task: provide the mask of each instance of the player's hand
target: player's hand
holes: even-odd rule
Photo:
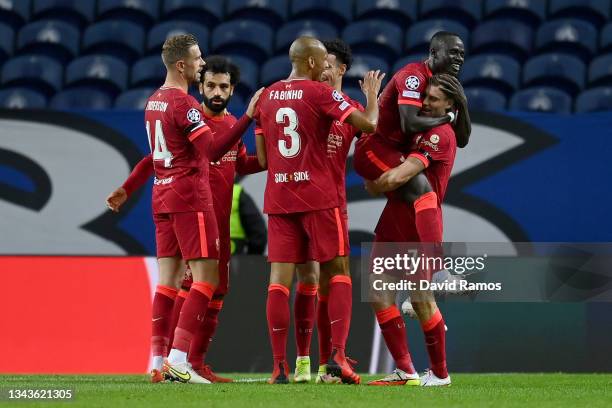
[[[120,207],[126,202],[128,198],[128,194],[124,188],[120,187],[111,193],[106,199],[106,204],[108,208],[114,212],[119,212]]]
[[[376,197],[381,195],[381,192],[379,192],[377,186],[375,182],[370,180],[364,180],[364,186],[369,195]]]
[[[246,115],[250,118],[252,118],[254,114],[256,107],[256,105],[261,94],[265,89],[265,87],[263,87],[258,90],[255,93],[252,97],[249,103],[246,111]]]
[[[369,94],[377,96],[380,90],[382,82],[386,74],[384,73],[380,73],[380,69],[375,71],[368,71],[364,76],[363,80],[360,80],[359,82],[362,92],[367,96]]]
[[[445,74],[441,74],[439,77],[439,81],[441,85],[442,90],[446,93],[450,94],[458,101],[460,109],[467,109],[467,98],[465,94],[464,90],[461,84],[457,78],[453,76]]]

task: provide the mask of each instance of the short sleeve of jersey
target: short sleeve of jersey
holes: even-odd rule
[[[190,141],[194,140],[205,132],[210,130],[204,121],[200,105],[191,97],[185,94],[185,97],[178,98],[175,100],[174,113],[174,119],[176,125]]]
[[[416,151],[412,152],[409,156],[415,156],[420,160],[428,167],[431,161],[443,161],[447,159],[450,153],[450,139],[453,135],[443,129],[435,128],[425,132],[418,142]]]
[[[324,111],[326,115],[331,117],[336,120],[343,122],[356,108],[347,101],[345,99],[342,94],[328,85],[321,83],[320,90],[316,104]]]
[[[423,73],[414,68],[409,68],[399,71],[394,77],[394,81],[398,96],[397,105],[413,105],[420,108],[422,105],[422,100],[426,88],[427,80]]]

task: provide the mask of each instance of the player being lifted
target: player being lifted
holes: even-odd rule
[[[332,349],[327,367],[328,373],[337,376],[345,383],[359,383],[360,379],[346,360],[345,349],[350,323],[352,300],[351,280],[346,266],[348,232],[346,224],[342,216],[339,187],[331,169],[334,162],[328,158],[327,152],[329,131],[334,120],[347,123],[363,131],[374,132],[378,118],[377,95],[383,76],[376,72],[367,72],[362,84],[368,102],[365,112],[361,112],[344,99],[340,92],[319,81],[326,64],[327,51],[320,41],[311,37],[300,37],[292,43],[289,54],[292,64],[292,72],[286,80],[278,81],[265,90],[255,115],[258,125],[256,132],[257,152],[260,164],[269,169],[264,200],[264,210],[268,215],[268,259],[271,264],[270,284],[268,289],[267,316],[274,361],[274,367],[270,383],[288,383],[288,368],[286,360],[286,343],[289,327],[289,291],[293,280],[296,264],[305,262],[310,258],[320,263],[321,273],[330,276],[328,313],[331,326]]]
[[[327,362],[331,353],[331,344],[330,322],[328,312],[328,292],[330,276],[325,273],[319,277],[318,265],[314,260],[302,265],[298,265],[297,269],[298,285],[295,296],[294,310],[295,334],[298,354],[294,378],[294,382],[308,382],[311,378],[309,351],[315,316],[318,330],[319,350],[319,365],[316,383],[338,380],[327,375]],[[347,123],[333,121],[327,140],[327,157],[332,160],[331,169],[334,178],[339,186],[340,202],[340,213],[346,225],[348,225],[348,214],[346,200],[345,177],[346,162],[352,140],[360,134],[360,130]],[[344,100],[361,111],[365,110],[363,106],[342,93],[342,80],[345,73],[350,69],[352,62],[352,53],[349,45],[340,39],[322,42],[328,51],[327,66],[320,79],[342,94]],[[346,246],[348,255],[350,247],[347,239]],[[319,298],[315,304],[315,296]]]
[[[204,63],[196,38],[188,34],[169,37],[162,47],[162,59],[167,70],[166,82],[148,99],[145,111],[145,124],[151,148],[155,176],[152,201],[156,235],[157,253],[160,275],[153,302],[152,336],[153,369],[151,374],[153,382],[163,381],[162,366],[165,374],[178,381],[192,383],[211,383],[193,370],[187,359],[194,336],[201,328],[209,303],[218,284],[219,236],[209,184],[209,162],[219,160],[240,138],[249,125],[261,89],[251,99],[246,114],[225,133],[214,135],[204,121],[200,105],[187,93],[189,85],[199,82]],[[177,283],[184,272],[183,259],[187,260],[193,275],[193,283],[184,303],[177,325],[171,350],[167,359],[163,359],[168,347],[168,327],[177,290]],[[108,198],[112,208],[112,196]]]

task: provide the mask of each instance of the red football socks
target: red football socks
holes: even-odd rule
[[[396,363],[396,367],[407,373],[412,374],[416,372],[414,368],[408,346],[405,323],[397,307],[394,305],[383,310],[376,312],[376,317],[380,328],[388,348]]]
[[[331,329],[332,348],[337,349],[342,355],[344,352],[347,338],[349,333],[352,307],[352,284],[350,276],[341,275],[337,275],[330,278],[329,291],[328,313]]]
[[[421,242],[427,242],[438,243],[442,241],[442,226],[441,213],[438,208],[437,195],[435,192],[428,192],[417,199],[414,203],[416,228]]]
[[[193,339],[189,354],[188,359],[194,369],[198,369],[202,367],[209,346],[218,324],[218,315],[222,308],[223,304],[223,300],[211,300],[208,305],[203,324],[200,329],[196,334]]]
[[[277,362],[286,360],[286,353],[287,339],[290,321],[289,300],[289,289],[281,284],[270,284],[268,288],[267,306],[266,310],[267,316],[269,333],[274,361]]]
[[[430,368],[438,378],[446,378],[448,374],[446,363],[445,350],[445,327],[444,320],[438,308],[433,316],[426,323],[421,323],[425,338],[425,340],[430,362]]]
[[[169,340],[168,335],[168,329],[170,322],[175,299],[178,291],[174,288],[162,285],[157,285],[153,301],[152,310],[152,332],[151,343],[153,356],[166,356],[167,354]]]
[[[312,336],[316,311],[316,301],[317,285],[298,283],[294,304],[294,309],[295,331],[297,354],[300,357],[309,356]]]
[[[318,332],[319,354],[319,365],[326,364],[331,354],[331,330],[328,309],[328,296],[318,294],[317,313],[317,326]]]
[[[175,299],[174,304],[172,311],[170,322],[168,329],[168,335],[169,341],[168,343],[169,347],[172,345],[174,337],[174,333],[177,325],[182,307],[187,296],[189,292],[183,289],[181,289]]]
[[[198,331],[203,323],[209,301],[214,293],[215,287],[211,284],[207,282],[194,282],[185,301],[181,310],[173,341],[172,348],[187,353],[190,351],[190,345],[194,336]]]

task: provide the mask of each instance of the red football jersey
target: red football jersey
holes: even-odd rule
[[[412,150],[409,155],[420,159],[426,166],[423,172],[427,178],[433,190],[438,195],[438,205],[440,206],[445,196],[455,158],[457,146],[454,130],[450,124],[445,124],[436,127],[416,136]]]
[[[332,161],[331,169],[335,180],[340,187],[339,191],[342,211],[347,211],[345,178],[346,174],[346,162],[352,141],[360,132],[360,130],[347,123],[343,123],[336,120],[333,123],[328,136],[327,147],[327,152],[329,157]],[[343,93],[344,99],[349,103],[360,111],[364,111],[364,107],[357,101],[353,100]]]
[[[340,205],[340,187],[331,170],[333,165],[327,154],[327,141],[331,126],[335,119],[342,123],[355,109],[341,94],[325,83],[302,79],[278,81],[267,88],[260,97],[255,117],[258,125],[255,132],[265,137],[268,168],[268,175],[264,199],[264,212],[270,214],[280,214],[305,212],[336,207]]]
[[[198,137],[211,138],[212,134],[206,123],[202,120],[203,116],[199,103],[181,89],[161,87],[148,99],[145,109],[145,124],[152,153],[155,176],[153,191],[152,204],[154,213],[170,213],[212,210],[212,201],[208,178],[208,165],[202,165],[208,161],[204,154],[199,153],[191,141]]]
[[[385,87],[379,98],[379,118],[376,133],[383,137],[387,141],[394,145],[406,146],[410,146],[411,140],[402,132],[398,105],[407,104],[416,106],[420,108],[425,95],[424,95],[429,79],[432,75],[426,61],[408,64],[399,70],[392,78]]]
[[[245,162],[250,161],[257,161],[256,156],[248,156],[245,145],[240,141],[233,146],[218,162],[210,162],[209,171],[209,180],[220,237],[222,239],[229,239],[229,223],[232,203],[235,174],[238,167],[243,167]],[[205,115],[205,119],[213,134],[220,133],[226,133],[236,123],[237,119],[233,115],[229,113],[221,117],[209,117]],[[241,174],[252,173],[254,169],[249,171],[243,172],[238,169]],[[261,170],[258,165],[256,170]]]

